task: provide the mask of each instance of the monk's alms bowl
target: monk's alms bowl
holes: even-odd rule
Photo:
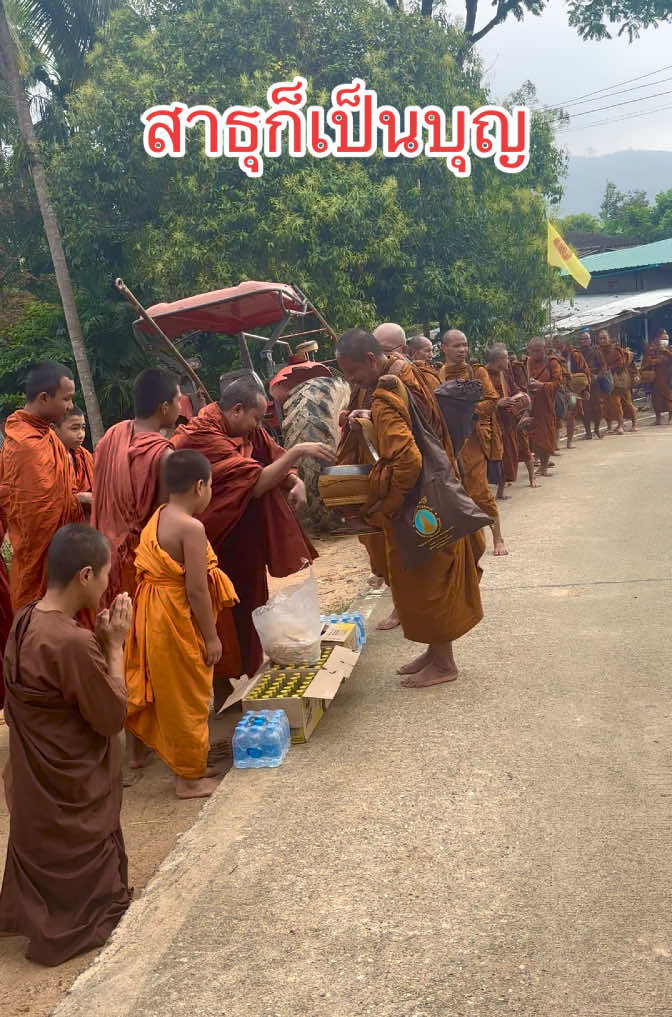
[[[369,498],[369,477],[372,467],[368,465],[342,465],[326,468],[318,479],[318,490],[323,503],[340,517],[340,523],[332,531],[332,535],[355,535],[365,533],[379,532],[375,528],[364,522],[359,511]]]

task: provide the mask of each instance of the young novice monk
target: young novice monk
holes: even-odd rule
[[[67,413],[64,420],[60,424],[54,425],[54,429],[68,451],[75,472],[76,490],[88,521],[91,511],[93,480],[93,469],[94,465],[93,456],[83,445],[86,434],[86,423],[83,411],[74,405]]]
[[[5,653],[6,697],[4,715],[9,728],[10,760],[4,775],[10,816],[10,831],[0,903],[0,932],[28,937],[27,958],[54,966],[79,953],[103,945],[130,903],[126,857],[120,823],[122,791],[120,739],[126,715],[126,694],[123,677],[123,644],[130,624],[131,606],[129,595],[120,594],[110,609],[98,616],[96,635],[75,622],[78,611],[96,608],[108,582],[111,552],[106,538],[88,525],[74,523],[61,528],[51,540],[47,562],[47,590],[43,598],[22,608],[16,616]]]
[[[174,452],[166,461],[164,476],[169,502],[157,510],[143,530],[136,554],[136,589],[131,633],[126,647],[126,678],[129,700],[128,729],[146,745],[154,749],[174,773],[177,798],[209,797],[218,785],[206,768],[209,743],[208,719],[213,685],[213,667],[223,652],[216,627],[218,613],[238,601],[229,578],[217,566],[217,558],[206,538],[204,525],[193,516],[203,512],[211,500],[211,469],[207,458],[191,449]]]

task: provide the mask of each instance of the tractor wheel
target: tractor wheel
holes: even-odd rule
[[[334,377],[319,377],[308,380],[289,395],[283,407],[283,434],[285,447],[290,448],[301,442],[322,442],[335,448],[338,442],[339,429],[338,422],[339,414],[347,405],[350,395],[349,385],[343,379]],[[336,524],[337,516],[323,505],[318,494],[318,480],[323,464],[314,458],[305,458],[299,465],[299,473],[306,486],[307,502],[304,519],[311,531],[317,533],[329,531]]]

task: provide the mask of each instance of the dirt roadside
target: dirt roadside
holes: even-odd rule
[[[137,897],[175,844],[177,838],[194,823],[203,803],[198,801],[177,801],[172,792],[172,778],[166,767],[156,759],[145,771],[141,781],[125,791],[122,823],[130,867],[130,879]],[[0,1013],[5,1017],[47,1017],[80,972],[94,960],[95,953],[91,952],[54,969],[39,967],[24,958],[25,940],[14,937],[0,940]],[[369,571],[366,555],[355,538],[315,541],[319,556],[314,567],[320,588],[322,609],[326,612],[343,610],[364,587]],[[228,742],[240,714],[234,709],[211,723],[211,744]],[[4,863],[9,824],[4,795],[0,792],[0,856]],[[0,714],[0,772],[4,767],[8,754],[8,731]],[[271,588],[276,589],[290,581],[271,580]]]

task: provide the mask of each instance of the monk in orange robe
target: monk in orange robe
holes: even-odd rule
[[[562,385],[563,375],[561,366],[557,359],[547,356],[544,340],[537,336],[528,345],[528,357],[527,366],[529,390],[532,398],[532,409],[533,427],[531,435],[532,446],[540,461],[540,476],[549,476],[548,467],[551,454],[555,451],[557,437],[555,401],[557,391]]]
[[[33,368],[26,379],[26,407],[11,414],[6,423],[6,437],[0,460],[0,506],[4,512],[13,555],[10,573],[10,591],[14,611],[41,597],[46,589],[46,560],[49,543],[58,529],[71,522],[83,522],[83,509],[77,496],[74,470],[68,453],[51,426],[60,423],[71,408],[75,387],[73,376],[68,368],[55,362],[44,362]]]
[[[525,462],[528,473],[530,487],[538,487],[535,477],[534,459],[526,436],[523,431],[519,431],[519,425],[522,415],[531,407],[531,401],[526,393],[522,391],[516,382],[509,361],[508,351],[503,344],[496,343],[488,351],[486,368],[491,382],[499,397],[497,413],[501,431],[503,452],[502,477],[497,494],[499,498],[504,498],[504,484],[516,482],[518,474],[519,462]]]
[[[607,369],[603,354],[598,346],[593,345],[590,332],[582,332],[579,336],[580,351],[589,368],[589,374],[590,388],[588,393],[583,393],[582,402],[584,425],[586,432],[584,436],[585,440],[592,440],[592,430],[598,439],[602,437],[600,429],[602,419],[606,417],[606,396],[600,388],[599,381]]]
[[[78,407],[73,406],[62,423],[54,428],[58,436],[68,450],[75,474],[76,490],[82,504],[87,522],[89,522],[92,504],[93,474],[93,454],[83,446],[83,442],[86,436],[86,426],[84,414]]]
[[[161,479],[166,460],[172,451],[171,442],[160,432],[172,429],[180,412],[180,390],[177,377],[171,373],[160,369],[147,369],[137,377],[134,387],[135,419],[122,421],[108,430],[95,448],[92,525],[104,533],[110,543],[112,554],[112,567],[108,589],[103,602],[107,607],[121,590],[133,594],[135,587],[135,568],[134,555],[142,531],[158,505],[165,500]]]
[[[226,647],[222,660],[215,666],[214,687],[216,704],[224,701],[228,695],[226,679],[255,674],[263,660],[261,645],[252,621],[252,612],[268,600],[267,569],[274,577],[285,577],[295,573],[316,557],[316,552],[302,531],[293,511],[306,504],[305,487],[295,471],[301,458],[311,456],[328,463],[335,463],[336,451],[320,443],[300,443],[286,451],[276,444],[262,426],[267,404],[265,391],[252,371],[241,370],[224,375],[220,380],[220,400],[205,407],[187,424],[180,427],[173,437],[174,448],[192,448],[206,456],[212,467],[212,501],[201,517],[208,538],[215,550],[220,567],[232,581],[240,601],[233,609],[237,633],[237,647]]]
[[[142,533],[136,555],[137,585],[130,636],[126,645],[125,672],[129,706],[127,728],[147,746],[155,751],[174,773],[177,798],[209,797],[218,783],[206,769],[209,744],[208,720],[213,684],[213,668],[223,653],[215,622],[219,614],[238,600],[227,576],[217,566],[217,558],[207,540],[203,524],[193,516],[206,510],[212,495],[210,463],[202,454],[188,449],[175,452],[167,461],[165,477],[168,503],[156,511]]]
[[[567,449],[574,448],[573,441],[575,432],[576,418],[583,419],[586,434],[590,434],[588,418],[584,406],[590,400],[590,368],[581,351],[568,340],[562,343],[561,356],[565,373],[568,402],[565,420],[567,437]],[[572,375],[585,374],[588,383],[581,392],[575,392],[572,382]],[[574,404],[572,397],[576,400]]]
[[[601,330],[598,334],[598,348],[608,371],[614,374],[625,370],[627,362],[624,352],[618,344],[613,344],[606,330]],[[623,424],[624,418],[619,391],[615,386],[610,393],[604,395],[604,412],[607,422],[607,433],[624,434]],[[615,422],[617,426],[614,432],[612,425]]]
[[[495,520],[492,529],[495,557],[509,554],[502,536],[498,507],[488,483],[488,460],[499,462],[503,457],[503,450],[501,430],[497,416],[498,395],[485,368],[479,365],[473,366],[467,363],[468,345],[466,336],[458,330],[450,329],[442,335],[442,347],[446,361],[439,371],[440,381],[474,379],[482,384],[482,398],[476,406],[477,423],[474,430],[460,450],[455,450],[463,469],[463,484],[468,494],[481,509]]]
[[[0,709],[2,709],[4,701],[4,683],[2,673],[5,649],[9,632],[11,628],[13,617],[9,584],[9,574],[4,559],[0,553]],[[5,532],[5,524],[4,517],[0,511],[0,548],[4,542]]]
[[[423,653],[415,660],[399,669],[405,687],[416,688],[455,680],[458,676],[452,644],[480,621],[483,615],[480,597],[478,561],[486,544],[480,531],[431,554],[423,565],[414,569],[403,568],[392,524],[407,494],[416,484],[422,465],[421,455],[413,437],[409,412],[409,390],[417,398],[426,424],[441,442],[458,476],[458,466],[443,417],[433,393],[436,387],[436,373],[422,366],[387,357],[375,337],[359,329],[352,329],[342,336],[337,347],[338,365],[348,381],[365,389],[375,387],[371,411],[380,459],[372,472],[368,517],[382,526],[385,536],[391,591],[406,639],[427,644]],[[392,388],[380,385],[384,375]]]
[[[652,395],[652,400],[655,417],[655,425],[661,426],[662,412],[668,412],[668,425],[672,424],[672,353],[669,348],[669,335],[664,329],[657,332],[645,350],[640,371],[654,371]]]

